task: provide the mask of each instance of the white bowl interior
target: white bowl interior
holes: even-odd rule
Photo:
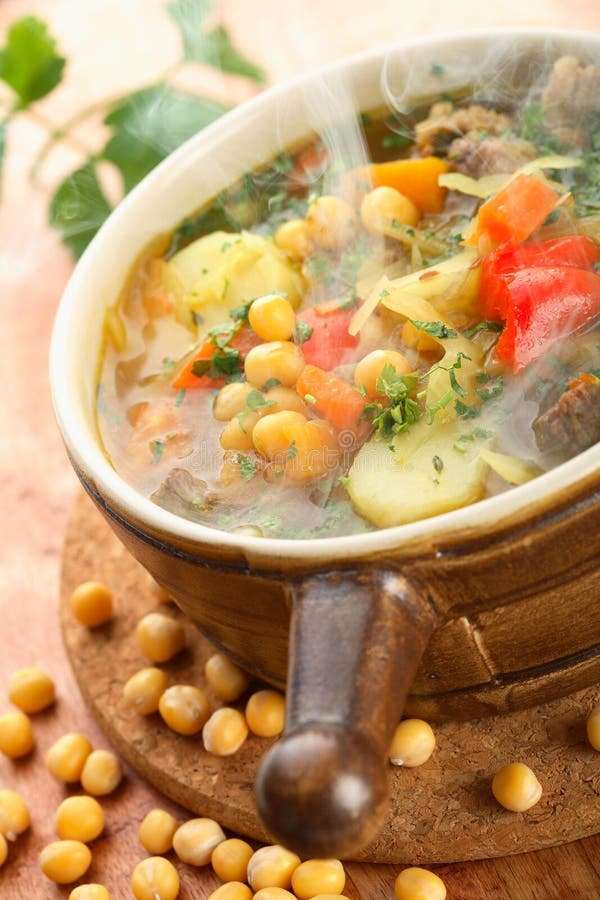
[[[526,76],[528,59],[547,52],[549,60],[571,51],[586,61],[600,58],[600,35],[510,30],[428,38],[355,57],[273,89],[222,118],[186,143],[148,176],[117,208],[82,257],[67,287],[57,315],[51,347],[51,384],[57,420],[70,456],[108,501],[155,529],[168,531],[201,544],[238,546],[244,556],[258,566],[265,557],[309,557],[332,561],[404,545],[408,553],[411,545],[430,535],[432,543],[447,531],[463,532],[511,517],[541,497],[551,495],[599,469],[600,446],[591,449],[524,486],[436,518],[362,535],[297,541],[239,536],[190,522],[161,509],[124,482],[109,463],[102,449],[95,422],[96,381],[105,308],[114,303],[136,258],[153,237],[169,231],[246,172],[270,161],[277,153],[315,131],[360,112],[375,109],[392,97],[399,108],[471,84],[510,85],[517,63]]]

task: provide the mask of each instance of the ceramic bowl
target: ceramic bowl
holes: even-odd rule
[[[496,31],[428,38],[357,56],[265,92],[198,134],[153,171],[116,209],[79,262],[59,308],[51,347],[51,381],[57,420],[75,471],[122,541],[205,634],[248,670],[277,685],[288,684],[286,733],[268,755],[257,780],[258,808],[272,836],[304,855],[320,857],[352,854],[375,835],[386,809],[385,758],[391,735],[403,710],[426,718],[471,717],[531,705],[592,684],[600,675],[600,444],[525,485],[463,509],[409,525],[353,536],[307,540],[282,540],[227,533],[179,518],[139,494],[116,473],[104,454],[95,422],[96,375],[105,307],[114,302],[139,252],[158,234],[167,232],[247,171],[271,160],[277,152],[340,118],[375,109],[392,98],[399,107],[472,85],[523,86],[542,60],[573,52],[584,61],[600,61],[600,35],[548,32]]]

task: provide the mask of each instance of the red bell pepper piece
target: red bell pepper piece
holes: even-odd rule
[[[480,306],[483,317],[490,319],[506,319],[506,306],[509,301],[506,276],[512,276],[522,269],[538,267],[570,266],[578,268],[591,270],[600,263],[600,248],[590,239],[582,235],[572,235],[549,240],[527,243],[518,245],[511,242],[500,246],[488,254],[483,261],[480,288]]]
[[[518,372],[540,358],[554,342],[571,334],[587,325],[600,314],[600,275],[590,271],[569,266],[555,266],[524,269],[506,278],[507,297],[506,324],[496,347],[496,357]]]
[[[541,225],[556,206],[560,199],[560,195],[541,179],[533,175],[520,174],[511,180],[493,196],[483,203],[479,210],[474,231],[464,243],[471,245],[477,245],[480,238],[485,235],[494,245],[510,241],[523,242]]]
[[[306,362],[326,370],[330,370],[352,359],[352,350],[359,344],[359,337],[350,335],[348,331],[349,325],[354,313],[354,309],[345,309],[335,305],[333,301],[329,300],[303,311],[298,315],[313,329],[310,338],[303,343],[301,348]]]

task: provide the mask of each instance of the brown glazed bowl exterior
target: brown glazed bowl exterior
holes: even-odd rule
[[[53,396],[58,422],[75,470],[121,540],[204,633],[248,670],[281,687],[288,681],[288,718],[283,748],[273,767],[279,776],[294,770],[293,736],[317,729],[315,758],[343,770],[345,752],[364,761],[357,777],[374,787],[392,729],[402,710],[429,719],[478,716],[528,706],[588,686],[600,678],[600,447],[595,447],[527,484],[466,508],[411,525],[341,538],[289,541],[229,534],[180,519],[157,507],[124,483],[104,456],[95,425],[95,378],[104,308],[114,302],[136,255],[155,235],[167,231],[242,174],[267,160],[332,117],[376,108],[393,95],[398,103],[427,99],[477,80],[512,85],[528,78],[532,60],[573,52],[586,62],[600,59],[600,35],[498,31],[432,38],[357,57],[265,93],[199,134],[154,171],[117,209],[82,258],[62,301],[54,332],[51,359]],[[259,806],[275,836],[313,856],[349,851],[367,840],[380,820],[384,787],[376,785],[366,806],[375,823],[362,834],[307,843],[269,811],[274,804],[298,803],[294,778],[281,797],[259,781]],[[339,736],[325,734],[331,723],[353,736],[343,754]],[[293,617],[290,668],[288,672],[289,617]],[[335,832],[339,824],[335,817],[326,826]],[[319,786],[321,808],[329,802]],[[311,751],[297,745],[302,758]]]

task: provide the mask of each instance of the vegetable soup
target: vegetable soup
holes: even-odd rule
[[[600,147],[600,69],[566,55],[545,73],[538,90],[516,105],[477,95],[441,99],[404,115],[386,109],[352,124],[365,149],[364,158],[344,169],[331,151],[335,136],[315,135],[223,192],[170,235],[156,239],[138,261],[118,302],[107,311],[97,406],[99,428],[105,450],[116,470],[139,491],[173,513],[217,528],[253,535],[292,538],[341,535],[407,523],[455,509],[529,480],[600,440]]]

